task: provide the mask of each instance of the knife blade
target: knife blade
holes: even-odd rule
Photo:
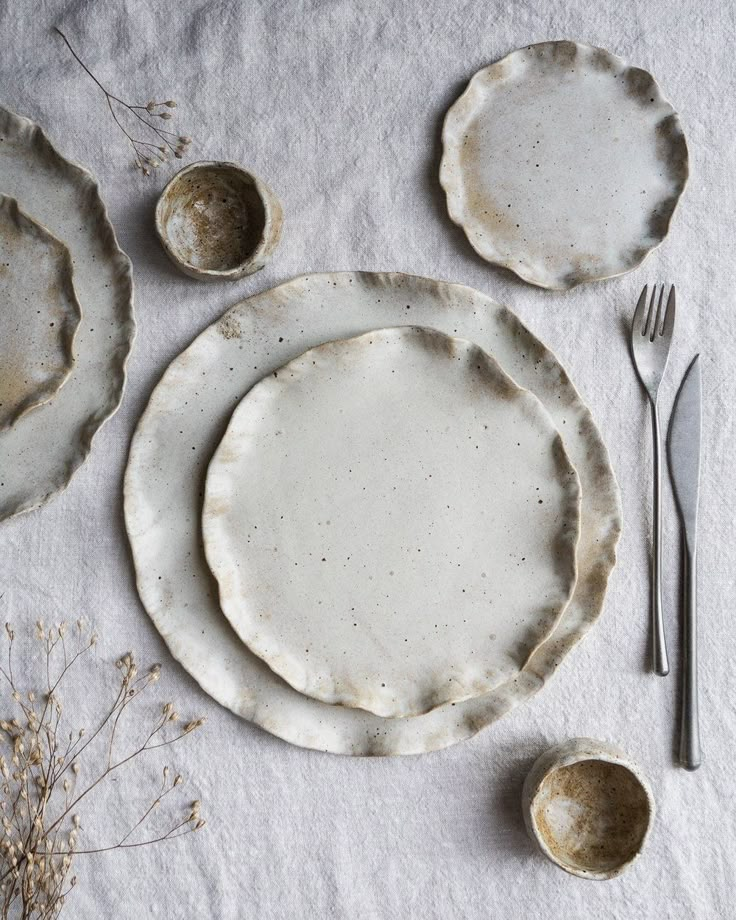
[[[683,379],[673,408],[668,439],[671,478],[685,534],[685,539],[694,546],[697,534],[697,521],[699,497],[702,388],[699,355],[695,355]]]
[[[682,710],[680,744],[680,763],[688,770],[696,770],[702,761],[699,728],[697,633],[697,587],[696,583],[697,537],[697,526],[701,461],[702,389],[699,355],[695,355],[683,379],[673,408],[668,437],[669,463],[671,477],[682,524],[684,574],[682,588],[683,625],[682,682]]]

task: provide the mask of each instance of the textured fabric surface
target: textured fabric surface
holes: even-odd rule
[[[484,2],[191,2],[6,2],[0,3],[2,104],[41,123],[63,153],[97,174],[122,246],[134,262],[138,332],[123,406],[97,437],[91,456],[65,493],[46,508],[0,525],[0,610],[16,624],[87,614],[99,628],[98,667],[131,647],[143,662],[163,662],[162,698],[173,697],[182,713],[208,716],[203,732],[143,769],[148,782],[166,760],[188,777],[190,796],[201,798],[209,826],[199,835],[168,846],[79,859],[79,885],[69,902],[68,917],[91,918],[421,918],[730,918],[736,865],[734,791],[734,567],[732,460],[734,425],[733,296],[736,274],[730,230],[736,205],[733,5],[726,2]],[[138,601],[121,512],[121,480],[131,433],[152,388],[171,358],[234,301],[307,270],[401,270],[467,283],[508,304],[559,355],[593,411],[608,444],[622,491],[625,527],[603,617],[541,694],[469,742],[437,754],[401,759],[344,759],[290,747],[219,708],[172,660]],[[597,44],[652,72],[682,117],[690,149],[692,176],[666,242],[635,273],[560,295],[532,288],[481,261],[448,217],[437,179],[442,115],[476,70],[521,45],[556,37]],[[703,768],[692,776],[675,766],[678,669],[666,680],[647,672],[647,550],[650,461],[647,409],[628,357],[625,328],[643,282],[670,279],[679,283],[679,324],[661,399],[666,419],[680,377],[696,350],[703,354],[705,433],[700,572]],[[152,206],[171,169],[147,179],[129,169],[129,154],[106,112],[104,98],[50,29],[60,23],[104,83],[130,101],[176,98],[176,126],[195,140],[190,158],[230,159],[245,164],[273,185],[287,216],[281,246],[263,273],[235,284],[204,286],[171,268],[152,231]],[[596,884],[569,877],[537,855],[523,830],[519,794],[526,771],[545,746],[580,734],[621,744],[651,777],[659,812],[646,854],[619,880]],[[668,482],[665,486],[664,601],[672,658],[678,661],[678,532]],[[102,804],[114,819],[91,815],[84,823],[84,844],[103,845],[140,791],[140,774],[120,775]],[[77,703],[81,725],[95,704],[82,685]]]

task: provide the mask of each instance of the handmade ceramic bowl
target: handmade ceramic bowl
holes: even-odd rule
[[[155,214],[156,230],[167,254],[178,268],[191,277],[206,281],[235,280],[261,270],[279,242],[283,218],[281,206],[271,190],[258,178],[235,164],[226,162],[201,161],[189,165],[176,174],[163,191],[157,203]]]
[[[605,880],[619,875],[641,852],[650,829],[655,811],[654,799],[648,783],[639,770],[620,750],[606,743],[579,737],[551,748],[536,761],[525,781],[523,792],[524,817],[528,832],[549,859],[569,873],[583,878]]]

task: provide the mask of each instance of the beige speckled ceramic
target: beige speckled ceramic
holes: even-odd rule
[[[650,74],[628,65],[605,50],[568,41],[553,41],[522,48],[477,73],[445,116],[440,182],[445,189],[450,217],[464,229],[472,246],[486,260],[510,269],[526,281],[547,288],[565,290],[583,282],[615,276],[635,268],[666,236],[672,215],[688,176],[688,152],[679,119]]]
[[[51,398],[68,378],[73,364],[73,339],[82,314],[72,284],[72,264],[68,249],[41,226],[20,211],[15,199],[0,196],[0,431],[11,426],[22,415]]]
[[[12,427],[0,433],[0,455],[2,466],[0,481],[0,519],[41,506],[65,488],[90,451],[94,434],[118,407],[124,387],[126,362],[135,334],[130,263],[118,245],[96,182],[90,173],[62,157],[37,125],[0,107],[0,190],[18,201],[21,210],[68,247],[74,267],[74,288],[84,319],[77,329],[74,344],[75,362],[68,379],[52,399],[17,419]]]
[[[258,271],[264,266],[280,239],[283,217],[281,206],[270,188],[258,178],[235,164],[227,162],[200,161],[187,166],[177,173],[163,190],[156,207],[155,224],[157,232],[166,252],[174,264],[190,277],[206,281],[235,280]]]
[[[202,333],[170,365],[153,392],[132,441],[125,479],[124,512],[141,600],[172,653],[211,696],[236,713],[291,743],[334,753],[358,755],[414,754],[439,749],[470,737],[538,691],[600,614],[622,524],[619,494],[604,445],[590,413],[554,355],[525,328],[513,313],[471,288],[402,274],[333,273],[303,276],[238,303]],[[520,674],[489,694],[408,719],[384,719],[361,710],[322,703],[298,693],[245,647],[220,610],[216,585],[204,557],[200,526],[206,468],[237,404],[255,383],[310,348],[330,340],[355,336],[375,328],[404,324],[410,315],[412,322],[471,340],[494,358],[517,383],[534,393],[551,416],[580,478],[582,494],[577,582],[572,598],[552,634],[536,650]]]
[[[618,876],[640,853],[646,841],[655,813],[654,799],[650,786],[638,767],[619,749],[609,744],[586,738],[576,738],[551,748],[536,761],[525,782],[523,792],[523,810],[528,832],[549,859],[569,873],[587,879],[604,880]]]
[[[444,704],[482,695],[520,672],[535,648],[549,635],[571,595],[576,579],[575,551],[579,529],[580,484],[552,421],[535,396],[519,388],[489,356],[472,343],[426,328],[407,326],[380,330],[313,348],[256,384],[239,404],[209,466],[202,517],[206,556],[219,585],[222,610],[247,646],[298,691],[325,702],[360,708],[388,718],[417,716]]]

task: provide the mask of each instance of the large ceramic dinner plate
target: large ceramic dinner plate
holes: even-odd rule
[[[467,287],[399,274],[335,273],[301,277],[241,302],[225,313],[172,362],[153,392],[133,438],[125,478],[124,512],[141,600],[174,656],[213,698],[234,712],[293,744],[336,753],[361,755],[412,754],[439,749],[471,736],[538,691],[600,614],[621,526],[620,500],[607,452],[588,409],[556,358],[522,325],[514,313]],[[319,702],[297,692],[243,645],[219,608],[217,586],[206,563],[201,536],[201,512],[207,466],[238,402],[261,379],[315,345],[408,321],[472,341],[497,360],[517,383],[536,394],[562,435],[565,448],[579,475],[582,497],[575,592],[556,627],[515,677],[484,696],[442,707],[413,718],[387,719],[359,710]]]
[[[51,398],[68,378],[73,364],[73,340],[82,315],[73,289],[71,256],[64,245],[21,211],[14,199],[0,195],[0,431],[11,426],[22,415]]]
[[[210,464],[202,518],[206,557],[219,585],[221,608],[245,644],[293,687],[308,696],[394,718],[421,715],[440,705],[482,695],[520,672],[535,648],[551,633],[575,585],[580,494],[578,478],[564,450],[560,435],[536,397],[518,387],[494,360],[474,344],[428,328],[407,326],[380,330],[314,347],[257,383],[238,406]]]
[[[0,193],[16,199],[23,212],[68,247],[74,267],[73,284],[84,318],[75,335],[75,362],[67,381],[50,400],[17,419],[10,429],[0,432],[0,519],[38,507],[64,489],[89,452],[94,434],[119,405],[125,380],[125,366],[134,335],[130,262],[119,248],[96,183],[90,173],[61,157],[37,125],[0,107]],[[5,361],[4,343],[0,342],[0,361]]]
[[[527,281],[546,288],[567,289],[583,282],[615,276],[636,267],[664,238],[688,175],[687,146],[677,115],[650,74],[625,62],[604,50],[568,41],[553,41],[522,48],[477,73],[448,112],[443,129],[443,155],[439,174],[452,220],[462,226],[472,246],[486,260],[508,268]]]

